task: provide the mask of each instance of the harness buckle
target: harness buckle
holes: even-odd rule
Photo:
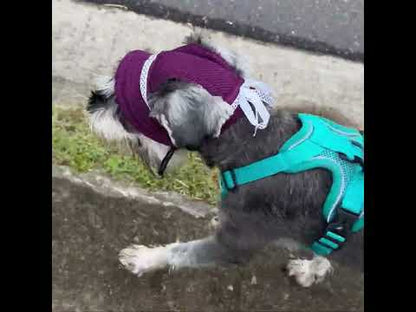
[[[361,165],[362,168],[364,168],[364,160],[361,158],[355,155],[353,159],[347,158],[349,157],[345,154],[341,152],[338,152],[339,158],[343,160],[347,161],[351,163],[356,163],[360,165]]]
[[[221,176],[223,181],[224,186],[227,190],[228,191],[234,191],[236,190],[238,186],[236,178],[236,175],[234,169],[231,169],[223,172],[221,172]],[[232,180],[233,185],[231,187],[227,182],[227,180],[225,176],[225,172],[226,173],[229,172]]]
[[[347,238],[351,232],[352,227],[354,223],[358,220],[360,216],[356,214],[346,210],[340,206],[339,205],[336,209],[337,214],[335,216],[333,221],[329,222],[326,229],[327,233],[329,231],[339,235],[345,238]]]
[[[322,236],[311,245],[312,249],[316,253],[323,255],[329,255],[334,251],[342,248],[351,232],[353,224],[359,219],[359,215],[355,214],[344,209],[339,205],[336,209],[337,213],[333,221],[329,222]]]

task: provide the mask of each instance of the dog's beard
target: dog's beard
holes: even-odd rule
[[[161,165],[163,160],[169,151],[170,147],[157,142],[136,131],[125,121],[121,123],[118,104],[116,103],[114,94],[115,82],[113,78],[108,76],[101,76],[96,78],[96,90],[90,97],[87,109],[89,113],[89,118],[91,130],[106,141],[115,145],[119,151],[139,156],[152,173],[157,174]],[[172,172],[184,164],[187,159],[187,151],[176,151],[171,159],[167,164],[165,172]]]
[[[92,131],[100,137],[114,146],[122,153],[132,154],[139,157],[152,173],[157,174],[161,165],[163,160],[169,151],[171,147],[157,142],[130,128],[125,121],[122,125],[118,112],[118,108],[113,95],[107,97],[101,93],[99,88],[96,94],[91,96],[90,100],[90,104],[88,108],[90,125]],[[173,171],[184,164],[187,158],[187,151],[176,151],[164,170],[168,173]]]

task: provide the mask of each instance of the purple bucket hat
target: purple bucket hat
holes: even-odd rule
[[[218,54],[198,44],[189,44],[173,50],[160,52],[156,56],[140,50],[130,51],[121,61],[115,76],[115,88],[116,100],[119,105],[124,118],[141,133],[155,141],[169,146],[173,145],[165,128],[160,125],[157,120],[149,116],[150,110],[145,99],[148,89],[151,93],[158,90],[161,84],[170,79],[175,78],[186,82],[198,84],[208,91],[212,96],[220,96],[226,102],[235,108],[234,113],[222,127],[222,131],[244,115],[239,105],[234,104],[244,81],[228,63]]]

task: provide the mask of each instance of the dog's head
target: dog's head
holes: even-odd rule
[[[146,98],[142,107],[147,112],[139,115],[125,100],[126,96],[120,94],[117,89],[127,85],[117,73],[114,78],[104,77],[97,82],[97,89],[91,95],[87,109],[90,115],[90,123],[93,131],[108,141],[124,142],[133,152],[139,155],[152,170],[161,168],[164,164],[164,160],[169,151],[178,150],[198,150],[204,140],[218,137],[223,127],[234,113],[235,108],[224,100],[224,96],[214,96],[198,83],[183,80],[176,77],[169,77],[152,88],[151,84],[144,91],[139,87],[139,83],[133,85],[133,91],[138,93],[137,99],[133,98],[133,105],[137,105],[136,100]],[[197,35],[187,38],[186,44],[196,44],[211,52],[218,59],[229,67],[237,79],[247,78],[247,72],[243,61],[234,53],[224,49],[216,47]],[[183,163],[185,153],[175,153],[167,169],[172,169]],[[148,92],[145,97],[139,95]],[[218,76],[219,85],[222,81]]]

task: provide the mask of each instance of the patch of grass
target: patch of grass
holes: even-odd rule
[[[54,164],[68,166],[79,172],[87,172],[93,170],[101,171],[116,179],[135,183],[139,186],[151,190],[174,191],[192,198],[205,201],[211,204],[215,204],[217,200],[218,190],[216,176],[216,170],[210,170],[204,165],[198,155],[194,153],[189,153],[189,161],[181,168],[170,174],[166,174],[163,179],[153,175],[146,167],[141,160],[134,156],[121,153],[118,149],[104,142],[98,138],[90,131],[84,111],[80,107],[72,108],[64,108],[54,106],[52,115],[53,159]]]

